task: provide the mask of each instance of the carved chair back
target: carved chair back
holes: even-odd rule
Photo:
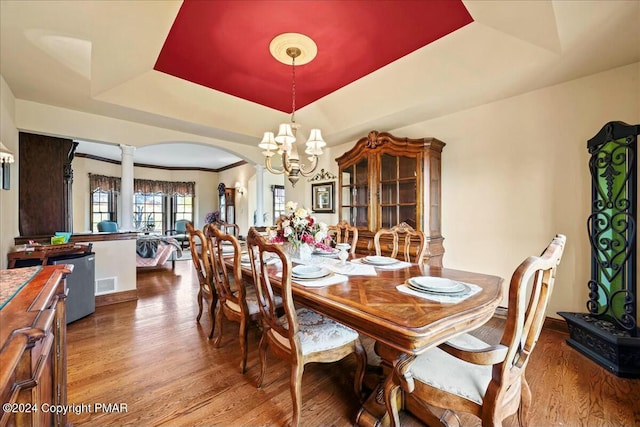
[[[389,257],[396,258],[400,252],[404,261],[417,263],[421,265],[424,263],[424,258],[428,250],[426,237],[422,231],[416,230],[405,222],[403,222],[389,229],[381,229],[377,231],[374,237],[374,244],[376,255],[382,255],[389,250]],[[391,239],[391,244],[384,245],[380,240]],[[411,254],[415,254],[412,260]],[[402,247],[399,246],[402,240]]]
[[[357,227],[350,225],[346,220],[342,220],[335,225],[330,225],[328,228],[330,234],[336,243],[348,243],[351,247],[350,252],[352,256],[355,255],[358,238],[358,231]]]
[[[385,383],[385,403],[389,412],[392,426],[399,424],[396,394],[398,387],[402,387],[409,395],[412,401],[418,401],[421,407],[438,407],[446,410],[443,416],[455,422],[455,411],[471,413],[480,418],[483,426],[501,426],[504,419],[518,411],[520,425],[527,425],[527,416],[532,397],[530,389],[525,377],[525,370],[542,328],[545,318],[545,313],[554,285],[557,267],[560,262],[566,241],[565,235],[557,235],[540,256],[530,256],[519,265],[512,276],[509,288],[509,303],[506,323],[500,344],[490,345],[469,334],[464,334],[420,355],[409,365],[396,367],[397,371]],[[425,416],[432,420],[432,414],[425,412]],[[449,374],[456,371],[455,377]]]
[[[290,425],[295,427],[300,423],[302,404],[301,388],[304,365],[311,362],[319,362],[326,363],[338,361],[351,354],[356,354],[357,364],[354,386],[355,395],[361,398],[362,382],[366,365],[366,354],[356,331],[327,318],[316,312],[305,308],[296,309],[293,299],[292,288],[292,266],[290,258],[286,256],[280,245],[268,243],[253,226],[249,231],[247,239],[249,255],[252,265],[257,266],[254,270],[254,281],[258,292],[258,302],[263,320],[263,332],[260,344],[261,372],[257,384],[261,386],[266,370],[266,353],[268,348],[278,357],[291,363],[290,389],[293,405],[293,416]],[[267,263],[258,260],[266,260],[267,255],[277,257],[282,264],[280,293],[285,316],[279,316],[276,296],[269,272]]]
[[[203,301],[207,304],[207,308],[212,323],[209,338],[213,337],[214,327],[214,312],[217,301],[217,295],[213,281],[213,270],[210,262],[208,241],[203,232],[194,228],[190,221],[186,225],[189,244],[192,260],[195,269],[199,284],[198,299],[199,312],[197,316],[199,322],[203,311]]]
[[[210,253],[214,274],[214,281],[219,298],[219,307],[216,317],[216,337],[213,343],[216,347],[220,345],[223,333],[223,314],[228,320],[240,323],[239,337],[242,357],[240,364],[241,373],[245,372],[247,359],[247,332],[251,320],[258,321],[260,314],[256,300],[255,292],[250,292],[247,285],[242,276],[242,253],[241,246],[236,237],[231,234],[227,234],[222,230],[216,227],[211,227],[210,231],[214,236],[208,240],[212,247]],[[233,256],[232,266],[227,265],[225,258]],[[232,248],[229,252],[224,248]]]

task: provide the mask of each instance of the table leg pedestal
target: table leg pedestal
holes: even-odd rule
[[[386,427],[390,425],[389,416],[387,412],[384,400],[384,381],[378,384],[378,385],[367,399],[358,413],[356,419],[356,425],[360,427]]]
[[[381,364],[382,372],[379,376],[379,379],[372,392],[359,411],[356,417],[356,425],[362,427],[388,427],[390,424],[390,419],[385,405],[384,394],[384,386],[387,376],[392,374],[393,370],[393,360],[398,357],[401,353],[388,347],[376,342],[375,347],[375,351],[381,358]],[[403,393],[401,389],[398,394],[398,407],[403,408]]]

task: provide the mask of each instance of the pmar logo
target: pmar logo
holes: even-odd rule
[[[111,413],[124,413],[128,412],[128,403],[94,403],[94,412]]]

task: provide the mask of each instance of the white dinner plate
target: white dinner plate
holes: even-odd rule
[[[292,270],[292,277],[299,279],[314,279],[323,277],[327,276],[330,272],[329,270],[323,267],[312,265],[296,265]]]
[[[470,289],[465,284],[450,279],[437,277],[425,276],[420,276],[407,279],[407,285],[413,289],[426,292],[442,294],[455,294],[468,291]]]
[[[382,256],[367,256],[363,258],[363,262],[374,265],[390,265],[398,262],[398,260],[394,258]]]

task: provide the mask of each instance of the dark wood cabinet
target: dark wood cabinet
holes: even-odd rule
[[[21,236],[52,235],[57,231],[72,231],[72,194],[71,190],[73,175],[71,165],[76,145],[72,140],[20,132],[19,138],[19,231]]]
[[[67,405],[66,328],[66,277],[71,271],[63,265],[42,267],[30,267],[3,271],[0,318],[0,393],[3,406],[0,415],[0,426],[67,426],[66,413],[48,410],[56,405]]]
[[[441,267],[444,251],[441,232],[441,154],[445,143],[434,138],[409,139],[396,137],[388,133],[372,131],[369,135],[360,139],[351,150],[336,159],[339,167],[339,215],[341,220],[345,220],[359,229],[359,238],[357,251],[361,253],[374,253],[373,237],[376,231],[382,228],[389,228],[403,221],[426,234],[429,248],[429,265]]]
[[[235,188],[225,188],[224,193],[220,194],[220,221],[232,224],[235,223]]]

